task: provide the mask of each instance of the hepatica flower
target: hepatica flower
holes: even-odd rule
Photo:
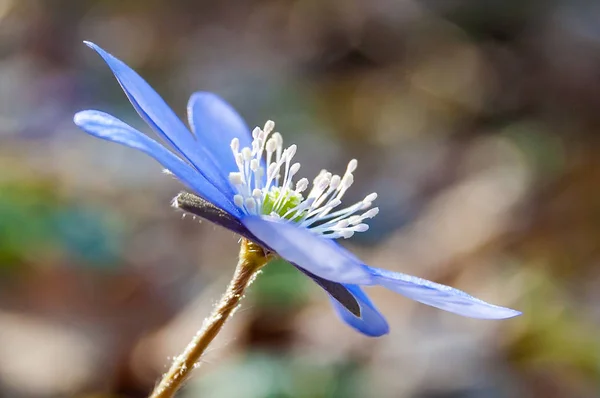
[[[335,241],[368,230],[367,221],[378,214],[378,208],[372,205],[378,195],[370,193],[361,201],[351,204],[342,203],[344,195],[353,183],[357,160],[351,160],[342,176],[323,171],[311,181],[297,176],[301,165],[294,161],[297,145],[285,146],[282,135],[274,131],[274,123],[269,121],[262,127],[250,131],[243,120],[230,105],[214,94],[203,92],[194,93],[188,103],[188,120],[191,132],[158,95],[139,75],[122,62],[92,43],[85,43],[100,55],[109,66],[137,112],[163,140],[161,144],[109,114],[94,110],[86,110],[76,114],[74,120],[77,125],[91,135],[128,146],[150,155],[191,190],[194,194],[183,193],[174,199],[174,206],[201,216],[225,227],[262,247],[266,252],[279,255],[312,279],[327,292],[334,309],[347,324],[368,336],[380,336],[389,332],[386,320],[362,290],[362,286],[382,286],[419,302],[466,317],[486,319],[501,319],[517,316],[521,312],[487,303],[456,289],[413,276],[368,266]]]

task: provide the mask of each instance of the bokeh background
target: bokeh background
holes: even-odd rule
[[[229,232],[174,211],[168,204],[182,187],[143,154],[89,137],[74,127],[71,115],[85,108],[105,109],[147,132],[102,60],[80,42],[93,40],[140,72],[183,118],[188,97],[195,90],[214,91],[230,101],[253,127],[273,118],[286,141],[298,143],[302,175],[311,178],[322,168],[342,173],[348,159],[357,158],[360,164],[348,200],[359,200],[375,190],[381,211],[368,232],[343,242],[368,263],[454,285],[488,301],[524,311],[523,317],[505,321],[478,321],[447,314],[377,288],[368,290],[392,324],[389,336],[368,339],[345,326],[335,317],[323,292],[289,265],[278,261],[266,267],[240,309],[207,354],[181,397],[228,398],[409,398],[600,397],[600,139],[600,5],[594,0],[369,0],[176,1],[0,0],[0,397],[145,397],[173,357],[180,352],[222,293],[236,261],[238,238]]]

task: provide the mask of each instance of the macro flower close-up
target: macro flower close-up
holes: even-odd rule
[[[124,398],[530,398],[597,398],[600,381],[600,267],[600,156],[600,107],[599,2],[404,1],[168,1],[130,2],[71,0],[56,2],[0,0],[2,28],[0,66],[0,397],[23,398],[87,397]]]
[[[161,144],[109,114],[94,110],[80,111],[73,119],[79,127],[93,136],[137,149],[156,159],[168,172],[180,180],[194,194],[182,193],[174,199],[173,206],[220,224],[259,246],[269,258],[277,254],[311,278],[328,293],[334,309],[348,325],[367,336],[380,336],[389,332],[388,323],[361,288],[371,286],[382,286],[416,301],[467,317],[486,319],[503,319],[520,315],[518,311],[490,304],[451,287],[401,273],[367,266],[335,241],[340,238],[346,238],[368,229],[367,221],[378,213],[378,208],[372,206],[377,194],[370,193],[361,201],[348,205],[342,204],[342,197],[353,182],[353,173],[357,166],[357,160],[350,160],[343,176],[323,170],[311,183],[307,178],[296,179],[301,165],[293,160],[297,148],[295,144],[284,148],[282,135],[274,130],[274,122],[268,121],[264,127],[250,131],[243,120],[229,104],[215,94],[204,92],[193,93],[188,104],[188,116],[191,132],[150,86],[134,71],[121,61],[94,44],[85,42],[88,46],[97,51],[108,65],[138,113],[160,137],[165,145]]]

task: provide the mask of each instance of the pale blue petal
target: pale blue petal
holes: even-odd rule
[[[252,140],[251,134],[245,122],[232,106],[216,94],[205,92],[196,92],[190,98],[188,104],[188,117],[190,126],[196,137],[198,144],[204,146],[212,153],[219,168],[227,172],[226,176],[230,173],[238,169],[230,147],[231,141],[235,138],[239,139],[240,148],[247,147],[251,148]]]
[[[241,221],[251,233],[286,260],[320,277],[334,282],[369,285],[373,283],[373,277],[365,266],[353,255],[331,240],[320,237],[295,224],[262,218],[258,216],[245,216]]]
[[[77,113],[74,117],[75,124],[91,135],[106,140],[116,142],[141,151],[151,156],[177,177],[198,195],[234,216],[239,217],[240,213],[238,208],[233,205],[223,194],[194,169],[160,144],[116,118],[103,112],[91,110],[85,110]]]
[[[378,337],[389,333],[389,326],[384,316],[380,313],[360,287],[347,284],[343,286],[353,295],[360,305],[361,311],[361,318],[354,315],[334,298],[330,296],[330,300],[339,316],[349,325],[358,331],[370,337]]]
[[[134,71],[124,63],[93,43],[85,42],[88,46],[96,51],[104,60],[110,68],[134,107],[140,115],[157,133],[166,142],[179,154],[188,161],[216,187],[229,196],[233,196],[233,192],[227,179],[223,177],[223,173],[217,167],[209,151],[199,146],[193,136],[183,123],[152,87]]]
[[[485,302],[479,299],[475,298],[460,290],[413,276],[381,269],[369,267],[376,279],[375,283],[419,302],[451,312],[460,315],[473,318],[488,319],[503,319],[517,316],[522,313],[515,310],[494,305]]]

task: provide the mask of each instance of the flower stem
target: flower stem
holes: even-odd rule
[[[238,306],[244,295],[245,289],[251,284],[259,269],[270,259],[268,254],[258,245],[244,238],[241,243],[239,259],[234,275],[225,293],[209,318],[205,320],[203,326],[193,338],[182,354],[176,357],[170,369],[163,377],[150,396],[150,398],[172,398],[194,369],[198,361],[209,345]]]

